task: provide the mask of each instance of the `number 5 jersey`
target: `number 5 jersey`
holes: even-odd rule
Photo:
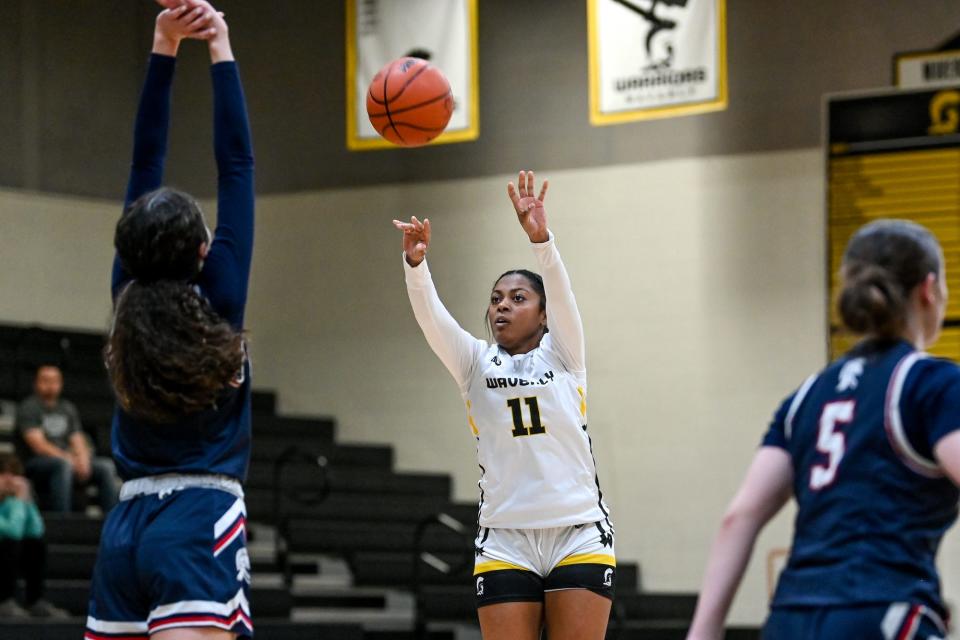
[[[762,443],[788,451],[794,468],[794,494],[798,504],[794,540],[788,563],[781,576],[772,606],[827,606],[906,601],[929,607],[942,617],[944,613],[935,558],[942,536],[957,518],[958,489],[941,471],[932,453],[939,439],[960,428],[960,367],[949,361],[929,357],[904,341],[885,342],[867,341],[810,378],[780,406]]]
[[[586,407],[586,378],[583,329],[570,283],[551,234],[548,242],[531,245],[544,279],[548,331],[537,348],[512,357],[497,345],[475,338],[460,327],[443,306],[434,287],[426,261],[413,268],[404,261],[408,294],[418,322],[430,346],[456,380],[466,405],[468,423],[476,441],[481,472],[479,524],[483,527],[529,529],[570,526],[607,520],[610,515],[601,494],[587,426]]]

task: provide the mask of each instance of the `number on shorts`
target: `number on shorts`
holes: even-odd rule
[[[546,428],[541,423],[540,413],[536,396],[523,398],[524,403],[528,406],[530,414],[530,426],[528,427],[524,424],[522,407],[520,398],[507,399],[507,403],[511,410],[513,419],[514,427],[511,434],[516,437],[546,433]]]
[[[840,463],[845,453],[846,442],[844,433],[836,429],[837,425],[850,423],[853,419],[856,404],[854,400],[848,400],[826,403],[821,413],[816,447],[818,451],[828,456],[827,465],[816,464],[811,469],[809,485],[812,490],[817,491],[829,486],[835,481]]]

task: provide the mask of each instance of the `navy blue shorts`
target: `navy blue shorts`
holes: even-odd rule
[[[939,615],[923,605],[903,602],[889,604],[848,607],[825,607],[821,608],[781,607],[773,608],[762,631],[762,640],[835,640],[943,640],[947,635],[947,629]]]
[[[170,493],[143,495],[121,501],[110,513],[105,523],[92,585],[85,640],[146,640],[152,633],[182,627],[213,627],[233,632],[242,637],[252,637],[253,630],[249,605],[250,563],[246,548],[245,507],[243,499],[225,491],[207,488],[187,488]]]

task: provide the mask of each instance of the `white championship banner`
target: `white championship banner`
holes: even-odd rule
[[[475,140],[479,134],[477,46],[477,0],[345,0],[347,19],[346,45],[347,145],[350,150],[397,148],[379,136],[369,121],[366,111],[366,94],[371,81],[379,70],[392,60],[406,56],[424,58],[441,71],[449,81],[455,104],[453,113],[445,132],[428,144],[435,144]]]
[[[590,63],[590,116],[592,125],[603,125],[645,119],[666,117],[726,109],[727,103],[726,34],[725,0],[588,0],[588,32]]]

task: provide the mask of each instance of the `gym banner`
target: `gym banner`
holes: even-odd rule
[[[445,132],[428,144],[434,144],[469,141],[479,136],[477,29],[477,0],[346,0],[346,95],[347,147],[352,150],[397,148],[379,136],[370,123],[366,111],[366,95],[370,82],[379,70],[392,60],[405,56],[424,58],[441,71],[449,81],[455,102],[454,112]]]
[[[895,86],[906,89],[940,87],[960,85],[960,50],[949,50],[947,51],[898,53],[894,57],[894,82]]]
[[[637,120],[677,116],[725,109],[727,104],[726,35],[725,0],[587,0],[588,20],[590,103],[590,117],[592,125],[605,125]]]

